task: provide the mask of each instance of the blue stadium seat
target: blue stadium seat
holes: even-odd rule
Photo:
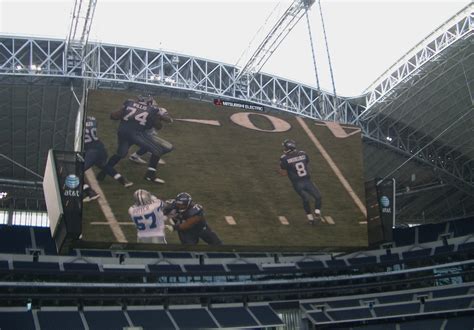
[[[329,322],[331,321],[324,313],[320,311],[315,311],[317,312],[310,312],[306,314],[316,322],[314,323]]]
[[[213,253],[208,253],[206,254],[208,258],[213,259],[224,259],[226,258],[233,259],[237,256],[233,253],[225,253],[211,252]]]
[[[439,298],[453,296],[461,296],[467,294],[468,291],[470,287],[466,286],[462,286],[464,287],[457,287],[444,289],[438,290],[433,290],[433,298]]]
[[[430,312],[445,311],[450,310],[465,309],[469,307],[471,303],[472,299],[471,297],[464,297],[460,298],[453,298],[437,300],[427,300],[425,303],[425,312]]]
[[[450,254],[454,251],[454,245],[442,245],[444,246],[439,246],[435,248],[434,255],[435,256],[439,256],[443,255]]]
[[[271,264],[271,266],[267,265],[263,265],[262,268],[265,273],[277,274],[278,273],[293,273],[297,271],[296,265],[285,265]]]
[[[124,314],[121,310],[114,311],[108,310],[101,310],[93,311],[89,310],[83,312],[89,328],[91,330],[109,330],[122,329],[125,327],[129,327],[129,324]]]
[[[173,319],[179,328],[189,329],[198,328],[217,328],[218,326],[211,317],[206,309],[202,308],[192,308],[188,309],[170,309],[169,311]]]
[[[419,313],[420,309],[420,303],[416,302],[410,302],[408,303],[402,303],[394,305],[377,306],[374,306],[374,310],[376,314],[378,317],[398,315],[412,314],[416,314]]]
[[[343,300],[327,301],[327,303],[333,308],[340,308],[351,307],[355,306],[360,307],[360,304],[359,299],[341,299]]]
[[[209,310],[221,327],[257,327],[258,324],[253,318],[247,309],[243,307],[224,307],[222,308],[210,308]]]
[[[270,306],[249,306],[248,308],[252,313],[258,320],[262,326],[267,327],[272,327],[284,325],[282,321],[275,312]]]
[[[252,274],[259,273],[260,269],[258,268],[257,264],[251,263],[240,263],[236,264],[228,264],[226,265],[229,270],[233,273],[240,274]]]
[[[454,237],[456,237],[468,235],[474,233],[474,223],[473,218],[466,218],[468,219],[463,219],[457,220],[450,222],[450,231],[453,232]]]
[[[223,274],[226,272],[222,264],[208,264],[206,265],[185,265],[184,267],[188,273],[193,274],[206,275]]]
[[[317,270],[321,270],[326,268],[323,263],[322,261],[301,261],[303,262],[298,262],[296,263],[299,268],[303,270],[309,270],[307,271]]]
[[[36,227],[38,228],[34,228],[34,232],[36,243],[37,248],[43,249],[46,255],[57,255],[57,250],[55,242],[51,235],[51,232],[49,228],[42,228]]]
[[[411,293],[407,293],[409,294],[396,294],[384,296],[381,296],[377,297],[378,300],[380,304],[387,304],[391,303],[400,302],[412,301],[413,299],[413,294]]]
[[[151,258],[155,259],[159,257],[159,256],[157,252],[149,251],[129,251],[128,253],[129,257],[134,258]]]
[[[13,269],[18,271],[19,270],[35,272],[55,272],[60,270],[59,265],[58,263],[54,262],[35,262],[17,261],[13,261]]]
[[[97,264],[89,263],[65,263],[67,262],[63,263],[64,270],[67,272],[78,273],[94,273],[94,272],[98,273],[100,270],[99,271],[99,266]]]
[[[31,248],[32,246],[31,240],[30,227],[22,226],[16,226],[0,225],[0,252],[2,253],[25,254],[27,248]]]
[[[166,259],[166,258],[175,259],[190,259],[194,257],[188,252],[161,252],[162,257]]]
[[[353,326],[352,329],[353,330],[382,330],[380,329],[387,330],[397,330],[397,323],[386,323],[380,324],[376,323],[378,324],[370,324],[357,326]],[[423,329],[419,329],[417,330],[421,330]]]
[[[240,253],[238,254],[240,258],[264,258],[269,256],[265,253]]]
[[[376,256],[364,256],[366,257],[362,257],[352,258],[348,259],[349,264],[353,266],[369,265],[373,265],[376,264],[377,261]]]
[[[0,271],[8,271],[9,269],[9,264],[7,260],[0,260]]]
[[[458,251],[473,251],[474,249],[474,242],[469,242],[467,243],[459,244],[458,247]]]
[[[368,307],[357,307],[359,308],[354,308],[335,310],[328,310],[327,313],[328,314],[335,320],[350,320],[367,319],[372,318],[372,315]]]
[[[85,329],[78,311],[38,311],[37,315],[40,324],[41,330],[56,330],[59,326],[64,329],[68,329],[74,330]]]
[[[422,329],[437,330],[441,329],[441,327],[444,321],[443,319],[425,319],[421,320],[417,320],[402,322],[400,322],[400,330],[420,330]],[[457,329],[460,330],[461,328]]]
[[[402,253],[403,260],[407,261],[408,260],[412,260],[428,258],[429,257],[431,253],[431,249],[419,249],[421,250],[417,250],[407,251]]]
[[[469,315],[467,316],[461,316],[450,318],[447,319],[447,323],[444,329],[445,330],[451,330],[470,329],[474,329],[474,315]]]
[[[174,275],[174,274],[178,275],[182,275],[184,274],[179,265],[163,264],[154,264],[152,265],[148,265],[149,270],[153,273],[157,273],[161,275]]]
[[[127,312],[132,322],[135,327],[141,327],[145,330],[150,330],[159,328],[162,329],[174,329],[174,325],[165,310],[153,309],[149,309],[145,310],[128,310]]]
[[[389,264],[391,265],[400,263],[400,258],[398,253],[392,253],[390,254],[380,255],[380,263],[389,265]]]
[[[326,260],[326,263],[329,269],[335,269],[346,268],[347,266],[344,260],[338,259],[333,259],[331,260]]]
[[[31,311],[12,311],[5,309],[0,309],[0,329],[17,330],[35,330],[34,320]]]
[[[81,248],[80,252],[81,256],[94,257],[112,257],[112,253],[111,251],[103,250],[82,250]]]
[[[430,242],[438,240],[439,235],[445,232],[446,227],[446,223],[444,222],[442,223],[432,224],[428,224],[420,226],[418,226],[418,241],[420,244],[428,242]]]
[[[416,227],[412,227],[410,228],[395,228],[393,231],[393,240],[396,244],[397,247],[403,246],[412,245],[415,243],[415,235]]]

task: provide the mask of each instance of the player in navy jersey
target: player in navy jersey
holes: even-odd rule
[[[84,150],[85,154],[84,161],[84,172],[86,171],[94,165],[98,167],[107,174],[115,179],[126,188],[134,184],[128,181],[114,169],[106,166],[107,159],[108,155],[104,145],[98,137],[97,130],[97,122],[95,117],[87,116],[86,118],[84,130]],[[85,195],[84,200],[86,202],[96,199],[100,196],[86,183],[83,190]]]
[[[284,148],[284,153],[280,158],[280,175],[288,175],[288,176],[295,190],[302,199],[303,201],[303,206],[310,224],[314,224],[315,218],[317,220],[321,220],[321,211],[322,198],[319,190],[311,180],[308,164],[309,164],[309,156],[303,151],[297,150],[295,141],[287,139],[282,144]],[[314,216],[311,210],[310,203],[311,196],[315,201]]]
[[[201,205],[194,203],[190,195],[190,194],[184,192],[177,195],[176,199],[167,201],[167,206],[164,207],[164,214],[168,216],[168,218],[172,220],[174,224],[165,226],[170,232],[177,231],[181,242],[181,243],[187,245],[197,245],[200,239],[210,245],[222,245],[222,242],[216,233],[211,228],[205,219],[204,210]]]
[[[116,111],[111,114],[111,119],[116,120],[120,120],[120,122],[117,134],[118,138],[118,145],[117,152],[107,161],[107,166],[113,167],[122,159],[127,156],[129,149],[132,145],[137,145],[151,153],[148,169],[145,175],[146,180],[157,183],[162,183],[166,182],[156,176],[156,169],[161,156],[173,150],[172,144],[161,138],[152,132],[153,127],[160,127],[164,111],[165,112],[163,108],[159,108],[151,97],[140,97],[135,100],[126,100],[120,110]],[[100,173],[98,177],[99,181],[105,177],[105,173]]]

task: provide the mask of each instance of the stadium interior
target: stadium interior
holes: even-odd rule
[[[66,40],[0,34],[0,329],[180,329],[203,328],[293,329],[474,329],[474,4],[467,5],[397,61],[359,97],[350,98],[261,72],[260,56],[239,67],[183,54],[87,41],[95,0],[78,1],[86,12],[75,16],[86,28],[71,32]],[[224,246],[181,246],[175,233],[169,233],[169,246],[135,243],[136,227],[126,216],[135,188],[122,188],[110,178],[102,183],[102,198],[118,217],[114,224],[98,200],[81,205],[81,232],[65,244],[50,221],[52,215],[44,187],[49,150],[82,152],[84,116],[93,114],[99,122],[99,135],[112,156],[117,125],[107,117],[126,99],[149,94],[179,120],[159,134],[176,144],[176,150],[163,157],[167,164],[158,168],[167,182],[160,186],[147,182],[139,186],[169,199],[185,188],[205,207],[210,225],[224,238]],[[286,179],[264,173],[277,170],[284,133],[270,133],[278,128],[265,116],[273,116],[291,124],[291,134],[307,150],[314,149],[312,169],[323,193],[323,216],[319,225],[307,225],[299,199]],[[389,222],[383,220],[385,202],[376,196],[376,210],[368,198],[371,181],[374,194],[383,180],[394,181]],[[300,18],[315,1],[295,0],[281,21]],[[229,119],[231,114],[253,113],[249,123],[262,131],[244,130]],[[128,170],[131,163],[126,159],[116,167],[138,186],[145,170]],[[185,135],[196,127],[196,121],[219,121],[221,132],[209,124],[196,135]],[[190,153],[207,137],[210,147],[199,156]],[[212,160],[223,164],[221,169],[207,168],[199,175],[200,166]],[[70,230],[66,213],[55,219],[66,231]],[[281,31],[271,30],[269,38],[281,38]],[[207,187],[211,176],[217,177],[214,187]],[[324,146],[315,147],[314,134]],[[371,238],[371,227],[377,234]]]

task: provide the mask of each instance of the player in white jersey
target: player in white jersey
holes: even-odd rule
[[[149,192],[139,188],[134,194],[135,204],[129,208],[128,212],[137,229],[137,242],[142,243],[153,243],[166,244],[165,233],[165,221],[167,218],[163,213],[164,203]]]

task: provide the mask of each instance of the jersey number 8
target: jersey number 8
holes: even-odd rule
[[[294,164],[297,172],[297,174],[299,177],[303,177],[307,175],[307,173],[305,165],[303,162],[298,162]]]

